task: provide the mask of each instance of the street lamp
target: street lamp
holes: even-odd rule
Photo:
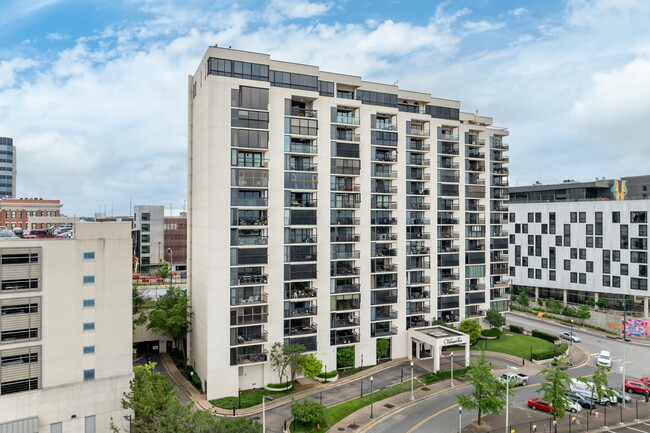
[[[622,367],[623,383],[623,391],[622,408],[625,408],[625,388],[626,372],[625,368],[626,360],[626,344],[625,346],[626,340],[626,310],[627,298],[624,294],[623,303],[624,310],[623,325],[623,363]]]
[[[454,387],[453,376],[453,368],[454,366],[453,361],[454,355],[452,350],[451,355],[451,387]]]
[[[458,406],[459,416],[459,433],[462,433],[462,411],[463,407],[460,405]]]
[[[509,423],[509,389],[510,377],[508,373],[511,368],[514,371],[518,371],[518,367],[513,367],[509,365],[506,365],[506,416],[505,414],[506,420],[505,433],[508,433]]]
[[[262,403],[263,408],[262,415],[263,425],[263,429],[262,433],[266,433],[266,432],[265,425],[266,427],[265,420],[265,400],[272,401],[275,399],[273,397],[269,396],[263,396]]]
[[[370,419],[372,419],[374,418],[373,405],[373,383],[374,379],[372,375],[370,378],[371,390],[371,410]]]
[[[168,248],[167,251],[169,252],[170,256],[170,279],[172,286],[173,284],[173,274],[174,276],[173,267],[173,252],[171,248]]]
[[[413,368],[414,364],[412,360],[410,363],[411,371],[411,395],[410,399],[413,400],[414,400],[413,387]]]
[[[574,322],[572,318],[571,320],[571,328],[570,335],[571,339],[570,343],[571,347],[571,358],[570,365],[572,366],[574,365],[573,354],[573,347],[574,337],[573,328]]]
[[[131,433],[132,429],[132,415],[130,414],[124,416],[124,419],[129,421],[129,433]]]

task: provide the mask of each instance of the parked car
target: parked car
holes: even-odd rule
[[[536,410],[540,410],[546,412],[551,412],[551,405],[547,402],[544,400],[540,398],[530,398],[528,401],[528,407],[533,409]]]
[[[7,230],[3,230],[1,231],[0,232],[0,239],[5,240],[16,239],[19,237],[11,231]]]
[[[30,230],[22,237],[26,239],[45,238],[54,238],[54,236],[50,230],[48,229],[32,229],[34,230]]]
[[[594,409],[596,406],[596,404],[591,402],[591,400],[585,397],[579,393],[571,392],[567,392],[567,397],[571,400],[579,404],[582,408],[587,409]]]
[[[593,382],[585,382],[578,380],[574,378],[569,382],[569,386],[568,391],[579,394],[583,397],[591,401],[593,398],[593,401],[602,405],[609,406],[612,404],[616,404],[618,400],[614,395],[609,396],[605,395],[599,400],[595,391],[593,391]]]
[[[642,378],[639,380],[642,381],[649,389],[650,387],[650,378],[646,377]]]
[[[632,401],[631,397],[627,395],[626,395],[619,390],[611,387],[607,387],[607,389],[611,391],[616,397],[618,402],[622,402],[624,398],[626,403],[628,403]]]
[[[607,367],[611,367],[612,365],[612,360],[611,353],[608,351],[602,350],[599,354],[597,359],[597,363],[598,365],[602,365]]]
[[[626,392],[631,393],[635,393],[644,394],[650,391],[650,389],[643,381],[626,379],[625,382],[625,388]]]
[[[501,382],[505,384],[507,380],[510,381],[510,386],[516,386],[520,385],[524,386],[528,384],[529,379],[528,375],[512,373],[508,372],[501,375],[498,379]]]
[[[569,340],[573,340],[573,342],[581,342],[581,338],[579,337],[574,333],[568,331],[560,334],[560,338]]]

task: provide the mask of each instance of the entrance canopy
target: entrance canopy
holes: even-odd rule
[[[465,365],[469,365],[470,351],[470,344],[469,335],[453,329],[442,326],[432,326],[434,327],[414,328],[410,328],[407,332],[409,349],[409,361],[414,357],[420,359],[432,357],[434,362],[434,372],[440,371],[440,359],[442,350],[448,346],[464,346]]]

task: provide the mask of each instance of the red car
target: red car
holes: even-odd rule
[[[551,407],[549,403],[545,401],[540,398],[530,398],[528,401],[528,407],[536,410],[540,410],[546,412],[551,412]]]
[[[29,231],[25,234],[23,236],[24,239],[47,238],[54,238],[54,236],[51,231],[50,229],[34,229]]]
[[[650,378],[646,377],[642,378],[639,380],[642,381],[649,389],[650,387]]]
[[[645,394],[646,392],[650,392],[650,390],[646,384],[642,381],[636,380],[631,380],[627,379],[625,382],[625,388],[626,392],[631,393],[636,393]]]

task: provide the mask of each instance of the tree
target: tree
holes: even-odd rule
[[[552,298],[548,298],[546,301],[546,307],[550,312],[555,314],[559,314],[562,312],[563,304],[559,300]]]
[[[171,273],[170,270],[169,265],[166,261],[161,261],[160,265],[154,272],[154,276],[155,274],[158,278],[162,278],[164,280],[169,277]]]
[[[140,290],[135,286],[133,286],[132,291],[132,310],[133,314],[136,314],[140,309],[145,302],[146,301],[142,295]]]
[[[385,356],[386,356],[390,343],[390,339],[377,339],[376,342],[376,355],[377,359],[379,359]]]
[[[608,388],[608,381],[607,374],[610,370],[610,368],[602,365],[597,365],[597,368],[593,375],[591,380],[581,377],[576,379],[588,385],[591,391],[591,402],[595,400],[600,402],[604,397],[610,398],[614,396],[614,392]],[[590,415],[591,413],[591,407],[590,409]]]
[[[471,359],[469,368],[465,374],[466,379],[473,385],[474,389],[472,393],[468,395],[456,394],[459,405],[470,410],[474,409],[478,409],[478,425],[481,425],[481,418],[483,414],[497,414],[506,406],[506,387],[492,375],[489,360],[486,354],[482,351],[479,356]],[[511,396],[514,393],[511,387],[508,391]]]
[[[289,364],[289,360],[284,353],[284,345],[279,342],[275,342],[272,346],[269,356],[269,358],[271,369],[276,371],[279,375],[279,379],[278,383],[282,383],[285,377],[285,373],[287,368]]]
[[[188,312],[188,301],[186,292],[182,288],[170,286],[166,293],[160,297],[154,308],[149,312],[147,328],[160,333],[174,342],[176,347],[180,349],[185,359],[184,340],[190,328],[191,313]]]
[[[576,315],[579,318],[583,319],[587,319],[591,318],[589,307],[587,304],[582,304],[579,308]]]
[[[302,361],[305,356],[303,353],[305,350],[305,346],[301,344],[285,344],[285,353],[288,359],[288,364],[291,371],[291,381],[294,381],[297,373],[301,371],[301,365]]]
[[[516,303],[517,302],[523,306],[526,307],[530,306],[529,305],[529,300],[528,295],[525,289],[521,289],[516,299]]]
[[[489,309],[486,313],[486,320],[492,328],[500,328],[506,325],[506,320],[504,316],[497,310]]]
[[[350,367],[354,366],[355,360],[355,350],[353,346],[337,348],[337,368],[341,368]]]
[[[568,405],[567,389],[570,385],[571,377],[564,371],[566,368],[566,363],[563,357],[559,357],[553,368],[547,368],[541,371],[545,378],[545,380],[536,392],[542,394],[544,400],[548,402],[551,406],[551,412],[553,415],[553,419],[559,418],[562,419],[565,414],[565,409]]]
[[[469,319],[464,319],[460,324],[459,331],[468,334],[470,338],[470,344],[474,345],[481,336],[481,332],[482,328],[479,322]]]
[[[325,407],[318,402],[307,399],[302,402],[297,402],[291,405],[291,412],[295,419],[301,423],[310,424],[323,422],[325,419]]]
[[[304,356],[300,364],[300,368],[304,375],[309,378],[313,378],[321,373],[323,366],[322,362],[318,359],[312,354],[308,355],[309,356]]]
[[[144,366],[134,366],[134,377],[130,383],[130,392],[123,395],[122,408],[134,410],[134,416],[132,420],[134,429],[141,433],[171,433],[182,432],[205,433],[259,433],[262,429],[260,424],[247,418],[223,419],[208,411],[195,411],[192,404],[182,405],[179,400],[176,389],[159,373],[154,370],[156,363],[149,363]],[[111,421],[110,430],[115,433],[120,431]]]

